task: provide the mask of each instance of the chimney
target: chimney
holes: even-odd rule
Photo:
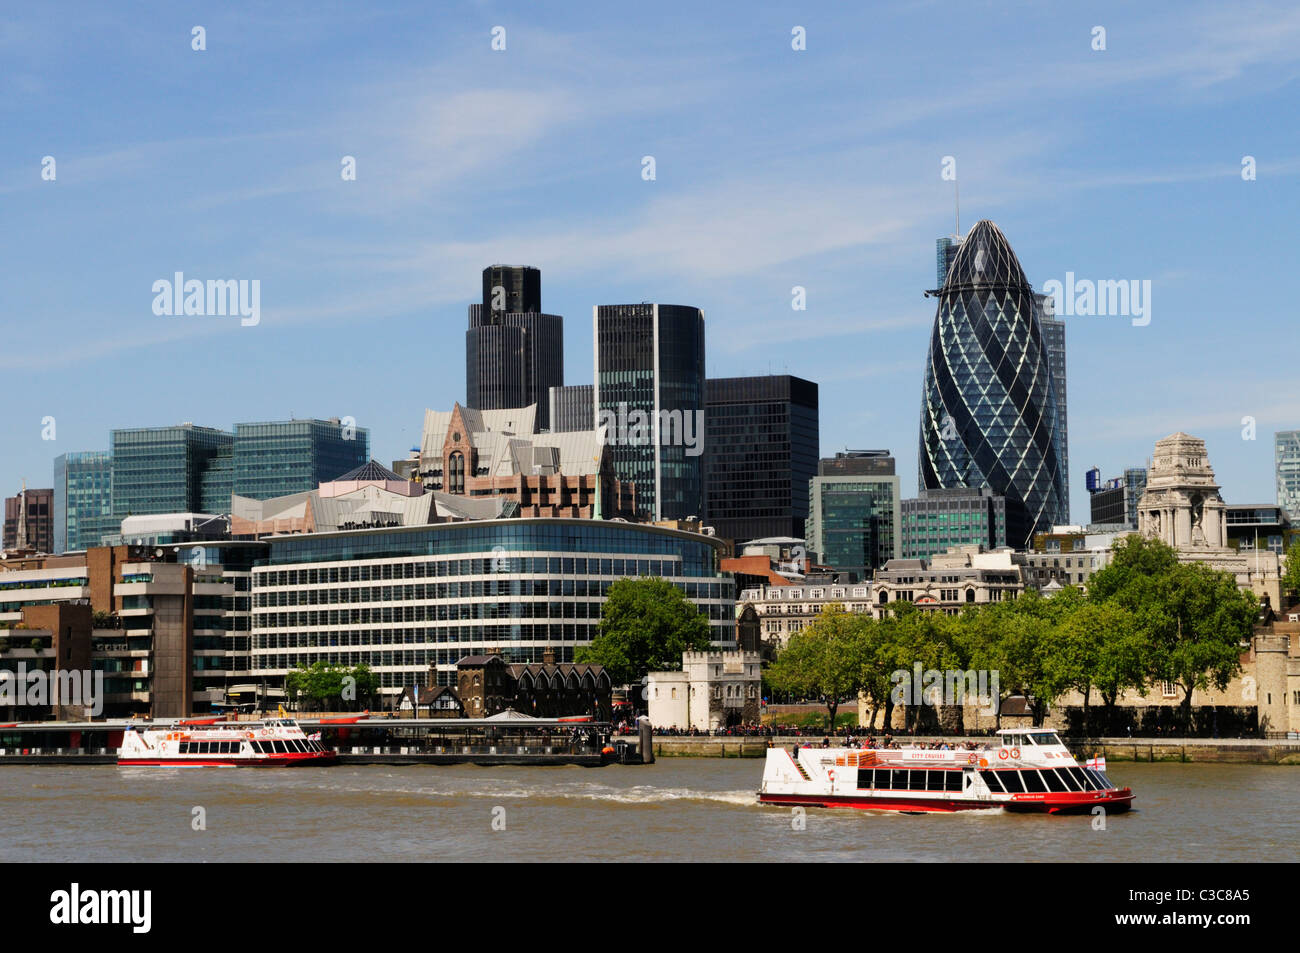
[[[555,653],[553,647],[548,647],[544,648],[543,657],[543,664],[547,666],[555,666]]]

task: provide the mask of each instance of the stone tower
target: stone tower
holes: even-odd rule
[[[1144,536],[1159,539],[1178,550],[1201,549],[1226,550],[1225,505],[1207,458],[1205,442],[1201,439],[1179,432],[1157,441],[1145,491],[1138,503],[1138,532]]]
[[[1287,662],[1289,639],[1284,635],[1257,635],[1253,641],[1255,667],[1259,732],[1262,737],[1285,735],[1290,724],[1287,694]]]

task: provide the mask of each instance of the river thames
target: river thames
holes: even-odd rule
[[[908,861],[1283,862],[1300,860],[1300,766],[1112,763],[1111,778],[1135,790],[1135,810],[1106,819],[1106,830],[1094,830],[1092,816],[1053,817],[982,812],[915,816],[844,810],[807,809],[804,829],[797,830],[791,810],[757,805],[754,795],[762,772],[762,759],[675,758],[637,767],[341,767],[287,770],[84,767],[6,767],[0,770],[0,809],[8,819],[0,861],[353,862],[623,860],[664,861]]]

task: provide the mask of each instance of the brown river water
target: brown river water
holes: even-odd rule
[[[6,818],[0,861],[350,862],[437,861],[906,861],[1271,862],[1300,860],[1300,766],[1113,763],[1109,775],[1137,794],[1133,812],[1106,818],[1106,830],[1095,830],[1092,816],[1056,817],[980,812],[920,816],[809,808],[800,831],[790,809],[761,806],[754,801],[764,762],[760,759],[673,758],[648,766],[569,767],[357,766],[286,770],[121,768],[112,766],[0,767],[0,815]]]

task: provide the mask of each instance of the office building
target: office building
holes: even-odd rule
[[[808,511],[808,482],[816,475],[819,446],[818,388],[815,383],[788,375],[707,379],[705,459],[707,494],[707,521],[722,536],[739,544],[752,539],[772,537],[803,538]]]
[[[112,515],[119,522],[128,516],[144,514],[226,512],[233,487],[233,433],[185,423],[174,427],[121,429],[111,431],[112,451]]]
[[[1069,496],[1070,489],[1069,474],[1069,435],[1067,401],[1066,332],[1065,322],[1056,317],[1054,299],[1049,295],[1034,294],[1037,307],[1036,316],[1040,327],[1048,365],[1051,371],[1055,399],[1058,430],[1060,437],[1061,459],[1060,469],[1063,475],[1063,489],[1062,512],[1067,519],[1070,515]]]
[[[549,388],[549,414],[550,430],[555,433],[561,433],[592,430],[595,426],[594,385],[586,384]]]
[[[33,550],[40,553],[54,553],[55,508],[53,488],[28,489],[25,485],[17,495],[4,500],[3,550]]]
[[[989,488],[1006,499],[1007,542],[1024,549],[1037,531],[1068,521],[1064,445],[1049,354],[1033,293],[1007,240],[993,222],[981,221],[964,238],[939,292],[934,328],[925,367],[919,447],[918,481],[920,489]]]
[[[82,550],[99,545],[103,535],[119,531],[120,520],[114,519],[112,511],[112,456],[110,451],[81,451],[59,455],[54,462],[54,519],[52,552],[58,554]]]
[[[593,307],[595,388],[594,397],[598,426],[605,426],[615,474],[620,481],[636,483],[638,502],[656,521],[704,517],[706,504],[704,459],[705,425],[705,329],[703,312],[695,307],[647,303]]]
[[[319,662],[350,667],[365,662],[379,675],[385,696],[395,696],[411,684],[424,684],[432,671],[436,685],[455,685],[457,662],[469,655],[499,655],[506,663],[541,663],[549,651],[558,663],[572,663],[574,650],[595,638],[608,589],[617,579],[659,575],[680,588],[708,619],[713,644],[720,648],[735,649],[734,582],[718,568],[726,547],[718,538],[634,523],[561,519],[496,519],[425,526],[403,526],[273,537],[263,541],[268,555],[253,571],[252,659],[255,677],[278,681],[290,670]]]
[[[1090,522],[1094,525],[1121,526],[1135,531],[1137,527],[1137,510],[1138,502],[1146,488],[1147,468],[1125,468],[1122,476],[1102,481],[1099,469],[1094,467],[1086,473],[1086,486],[1090,500]]]
[[[540,273],[536,268],[495,265],[483,270],[481,302],[469,306],[469,327],[466,333],[466,404],[476,409],[490,410],[538,405],[538,426],[549,430],[549,390],[564,383],[563,318],[541,312]]]
[[[233,447],[233,485],[219,505],[208,508],[212,512],[228,512],[230,492],[254,499],[268,499],[313,489],[319,484],[365,464],[369,459],[369,435],[367,429],[343,422],[339,417],[326,420],[310,419],[235,424]]]
[[[1275,468],[1277,491],[1277,503],[1296,519],[1300,519],[1300,429],[1275,432]]]
[[[921,490],[917,498],[901,501],[901,548],[903,559],[926,559],[955,547],[978,545],[992,551],[1007,546],[1006,500],[985,487],[977,489],[962,488]]]
[[[949,270],[963,241],[961,237],[953,235],[936,239],[936,270],[937,282],[934,288],[939,289],[943,287]]]
[[[818,564],[863,578],[900,554],[901,492],[893,457],[886,451],[846,451],[819,461],[817,475],[809,483],[809,518],[807,524],[807,547],[812,557]]]

